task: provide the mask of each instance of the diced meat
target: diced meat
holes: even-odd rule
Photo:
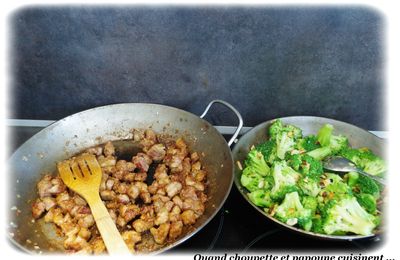
[[[106,157],[111,156],[115,154],[115,148],[113,144],[112,145],[112,141],[111,143],[110,141],[106,143],[104,147],[104,154]]]
[[[168,223],[163,223],[157,228],[152,227],[150,230],[151,234],[153,235],[154,239],[157,244],[164,244],[165,241],[168,235],[170,228],[170,224]]]
[[[141,237],[140,233],[136,232],[137,231],[129,230],[131,231],[126,231],[122,233],[122,237],[130,250],[133,251],[134,251],[134,247],[137,242],[141,241],[142,238]]]
[[[182,190],[182,184],[179,182],[170,182],[165,188],[168,195],[171,198],[175,196],[177,194]]]
[[[36,199],[34,203],[32,205],[32,216],[36,219],[40,217],[46,211],[46,207],[45,203],[41,200],[40,199]]]
[[[103,151],[103,148],[100,146],[95,146],[97,147],[92,147],[85,150],[86,153],[92,154],[98,156],[102,155]]]
[[[147,172],[149,168],[149,166],[152,162],[151,158],[146,154],[142,153],[138,153],[136,156],[132,157],[132,161],[136,168],[137,168],[142,172]]]
[[[103,190],[105,191],[101,191],[100,194],[101,198],[104,200],[109,201],[113,200],[116,196],[115,192],[110,190]]]
[[[137,232],[141,233],[148,230],[155,225],[154,224],[152,221],[147,221],[140,219],[136,219],[138,220],[133,221],[132,225],[133,227]]]
[[[130,185],[127,189],[127,191],[126,192],[129,197],[134,200],[135,199],[139,196],[140,191],[138,187],[134,185]]]
[[[191,225],[195,223],[197,218],[193,210],[185,210],[181,215],[182,220],[185,225]]]
[[[120,216],[122,216],[126,222],[128,222],[130,221],[140,214],[140,208],[136,205],[132,204],[130,205],[124,205],[120,206],[119,210],[120,212]]]
[[[166,154],[165,146],[162,144],[155,144],[148,149],[147,154],[151,159],[155,161],[159,161],[163,160]]]
[[[90,214],[89,214],[84,217],[78,220],[78,225],[83,228],[88,228],[92,227],[95,223],[93,216]]]
[[[183,222],[181,221],[175,221],[177,222],[172,222],[170,226],[169,234],[169,238],[171,239],[175,239],[182,234],[183,226]]]
[[[112,167],[116,165],[116,158],[112,156],[106,156],[108,157],[100,156],[97,158],[99,165],[103,168]]]
[[[40,198],[48,197],[52,195],[56,195],[66,190],[66,187],[60,178],[58,177],[53,178],[51,175],[47,175],[38,182],[37,186]]]
[[[124,204],[128,204],[130,201],[129,196],[125,194],[120,194],[118,195],[117,196],[117,201],[120,203]]]

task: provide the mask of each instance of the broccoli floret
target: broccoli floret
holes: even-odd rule
[[[270,140],[271,139],[276,139],[274,138],[278,135],[277,134],[281,133],[283,128],[283,124],[281,120],[280,119],[276,119],[269,127],[268,130]]]
[[[333,127],[331,124],[326,124],[320,128],[317,135],[317,139],[321,146],[328,146],[330,145],[332,133],[334,128]]]
[[[287,155],[286,158],[287,161],[289,166],[291,166],[294,170],[298,171],[303,174],[301,175],[307,176],[311,178],[319,178],[323,172],[323,169],[322,162],[315,159],[307,154],[294,154],[292,155]]]
[[[367,194],[363,193],[361,194],[356,194],[355,196],[360,205],[369,213],[375,215],[377,211],[377,209],[376,198],[370,194]]]
[[[307,152],[321,147],[316,136],[314,135],[308,135],[297,141],[295,148],[301,152]]]
[[[348,141],[347,137],[346,137],[342,135],[332,135],[331,138],[329,147],[332,149],[333,153],[336,153],[343,149],[346,149],[348,146]]]
[[[298,186],[302,192],[303,194],[308,195],[314,197],[318,196],[319,192],[320,194],[321,188],[319,183],[319,179],[304,177],[305,178],[301,178],[298,182]]]
[[[276,136],[276,140],[277,154],[278,158],[283,159],[285,158],[285,154],[289,151],[293,150],[295,143],[294,138],[289,135],[289,132],[281,132]]]
[[[302,130],[299,128],[293,125],[287,124],[288,125],[283,125],[282,121],[279,119],[277,119],[271,124],[268,130],[269,135],[270,139],[275,139],[279,133],[286,132],[288,133],[290,137],[297,139],[301,138],[302,136]]]
[[[363,175],[361,175],[355,172],[351,172],[347,174],[348,178],[348,182],[349,184],[353,189],[356,193],[363,193],[372,195],[375,199],[378,199],[380,195],[381,189],[380,185],[376,182],[370,178],[367,177]]]
[[[357,183],[359,176],[360,175],[356,172],[348,172],[345,176],[347,180],[348,185],[351,187],[355,186]]]
[[[316,233],[324,233],[323,226],[323,221],[321,215],[317,214],[313,216],[312,221],[312,227],[311,231],[315,232]]]
[[[314,215],[316,211],[318,206],[318,202],[316,198],[311,196],[304,196],[301,201],[304,208],[306,209],[310,209],[312,214],[313,215]]]
[[[263,154],[265,161],[271,165],[276,158],[277,156],[276,152],[277,154],[276,142],[273,140],[269,140],[256,146],[256,150],[260,151]]]
[[[268,175],[270,171],[270,167],[269,167],[264,159],[264,158],[263,154],[256,149],[254,149],[249,152],[245,161],[246,168],[247,167],[252,167],[255,172],[263,176],[264,176]]]
[[[298,190],[296,183],[300,177],[300,174],[287,165],[286,161],[276,161],[273,166],[272,170],[272,174],[274,181],[274,185],[271,190],[271,198],[276,201],[283,199],[286,193]]]
[[[318,148],[314,150],[307,152],[307,154],[317,160],[322,160],[326,157],[332,154],[332,149],[330,147],[326,146],[324,147]]]
[[[386,165],[383,159],[373,153],[368,149],[364,148],[356,149],[347,148],[349,149],[344,149],[340,151],[340,155],[348,159],[354,163],[358,167],[363,170],[363,171],[375,176],[381,176],[387,169]]]
[[[347,194],[352,194],[351,186],[350,188],[339,175],[331,173],[327,173],[325,174],[326,178],[322,181],[325,186],[322,190],[328,193],[329,197],[335,196],[336,197]]]
[[[323,231],[327,234],[333,234],[352,233],[362,235],[368,235],[372,234],[377,222],[375,217],[364,210],[357,201],[355,197],[349,195],[339,200],[332,200],[328,203],[324,209]]]
[[[251,202],[258,206],[266,208],[270,207],[273,203],[270,197],[270,195],[268,191],[262,190],[256,190],[249,193],[248,192],[248,196]]]
[[[275,215],[277,219],[289,225],[294,225],[298,224],[302,228],[307,231],[311,230],[312,224],[312,213],[311,209],[304,208],[300,201],[300,198],[297,192],[291,192],[286,195],[283,201],[276,209]]]
[[[241,183],[244,187],[250,191],[254,191],[256,190],[265,188],[268,184],[264,179],[263,176],[262,176],[254,171],[253,167],[246,167],[243,171],[240,179]]]

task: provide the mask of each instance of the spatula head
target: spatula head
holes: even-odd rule
[[[98,193],[101,180],[102,174],[101,168],[95,156],[91,154],[83,154],[68,160],[63,161],[58,163],[57,166],[60,176],[65,184],[71,189],[83,196],[85,198],[87,193],[91,193],[94,191]]]

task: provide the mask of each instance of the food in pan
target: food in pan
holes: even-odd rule
[[[204,212],[207,199],[206,191],[207,185],[207,174],[200,161],[200,155],[196,152],[190,152],[183,138],[174,139],[162,137],[149,129],[144,131],[134,130],[134,142],[140,143],[141,151],[126,160],[118,158],[113,142],[87,149],[83,152],[95,154],[102,169],[103,175],[100,187],[100,196],[128,246],[131,251],[141,253],[157,250],[173,242],[191,230],[193,224]],[[66,187],[59,176],[47,174],[37,183],[38,195],[32,206],[32,214],[35,219],[44,218],[45,222],[54,223],[64,240],[64,247],[66,251],[73,253],[104,253],[106,249],[95,223],[89,207],[84,199]]]
[[[272,123],[268,130],[268,140],[251,148],[243,165],[239,162],[239,166],[242,170],[240,182],[249,191],[247,194],[250,201],[257,206],[261,207],[271,216],[284,223],[312,232],[331,235],[345,235],[349,234],[368,235],[373,234],[377,229],[380,223],[380,206],[382,202],[383,187],[371,179],[354,172],[349,172],[343,176],[333,173],[325,172],[321,161],[327,156],[340,155],[349,159],[366,172],[372,175],[381,176],[386,172],[386,165],[384,160],[373,153],[367,148],[353,148],[349,146],[349,141],[346,136],[333,134],[333,126],[329,124],[324,125],[316,135],[303,136],[301,129],[293,125],[285,125],[278,119]]]

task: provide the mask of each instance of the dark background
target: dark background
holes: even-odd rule
[[[228,101],[242,113],[246,126],[252,126],[272,118],[291,115],[312,115],[329,117],[349,122],[370,130],[386,130],[384,118],[385,91],[383,79],[383,36],[384,24],[383,17],[373,9],[362,7],[223,7],[150,7],[140,6],[92,7],[67,6],[63,7],[29,7],[18,10],[10,18],[11,44],[11,56],[10,118],[55,120],[79,111],[97,106],[125,102],[149,102],[174,106],[199,115],[210,100],[218,98]],[[234,119],[224,111],[213,116],[212,121],[217,124],[234,124]]]

